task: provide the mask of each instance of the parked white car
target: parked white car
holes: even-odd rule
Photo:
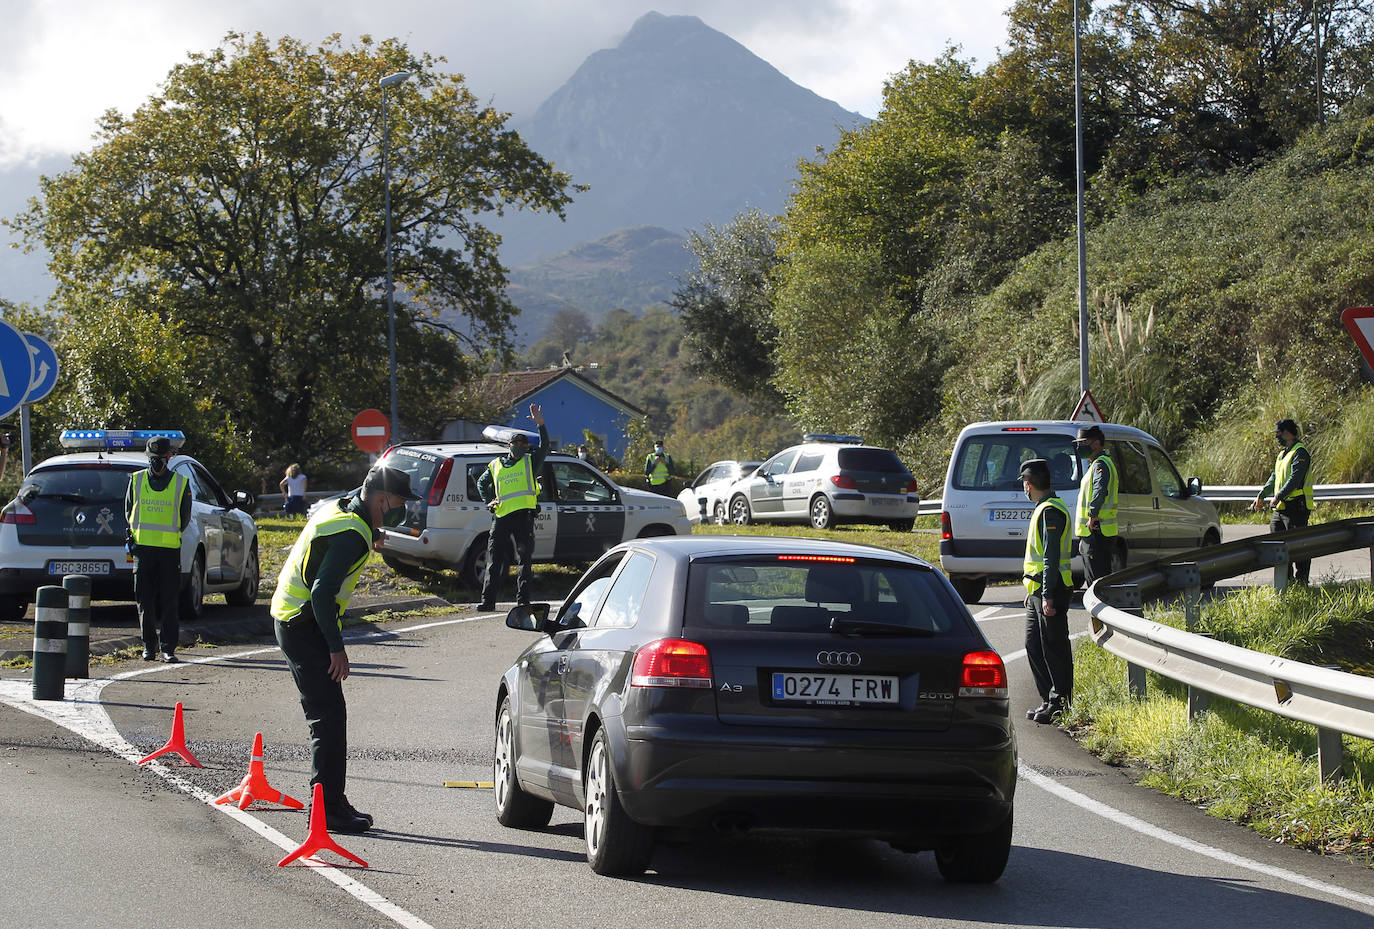
[[[389,448],[378,463],[406,472],[419,499],[408,504],[406,519],[398,528],[382,530],[381,552],[387,564],[402,574],[413,568],[457,570],[466,586],[479,590],[486,570],[486,547],[492,517],[477,492],[477,479],[493,458],[506,454],[506,446],[493,442],[406,443]],[[595,467],[569,454],[549,453],[539,476],[541,491],[535,530],[534,562],[590,563],[622,541],[645,537],[690,534],[692,528],[682,503],[675,498],[619,486]]]
[[[738,480],[750,476],[762,462],[753,461],[721,460],[713,463],[705,469],[679,493],[678,498],[683,504],[689,519],[692,523],[710,521],[717,525],[725,525],[729,522],[728,513],[729,488]]]
[[[1064,421],[977,422],[963,428],[952,451],[944,489],[941,519],[940,565],[968,604],[981,600],[988,578],[1020,578],[1032,504],[1026,499],[1019,473],[1022,461],[1042,457],[1050,462],[1053,488],[1073,513],[1086,461],[1073,444],[1080,423]],[[1183,479],[1157,439],[1142,430],[1115,424],[1101,424],[1108,450],[1119,471],[1117,547],[1112,558],[1113,570],[1175,553],[1221,542],[1221,528],[1215,506],[1203,496],[1199,478]],[[1072,569],[1081,578],[1082,565],[1074,542]]]

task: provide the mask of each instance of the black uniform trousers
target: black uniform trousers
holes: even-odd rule
[[[1079,539],[1079,551],[1083,562],[1085,577],[1085,587],[1090,585],[1096,580],[1111,573],[1111,541],[1099,530],[1092,530],[1089,535]]]
[[[134,590],[144,648],[154,651],[174,652],[179,645],[179,598],[181,581],[180,562],[180,546],[175,548],[141,545],[135,547]]]
[[[518,569],[516,589],[516,601],[524,605],[530,602],[530,587],[532,580],[532,559],[534,544],[534,531],[537,508],[525,508],[494,518],[488,538],[487,555],[487,573],[483,583],[481,601],[488,604],[494,603],[510,566],[510,558],[513,553]]]
[[[1065,706],[1071,697],[1073,682],[1073,661],[1068,629],[1069,590],[1061,587],[1051,596],[1056,612],[1055,616],[1045,616],[1043,609],[1043,597],[1038,593],[1030,595],[1027,600],[1025,642],[1027,657],[1037,691],[1045,703]]]
[[[327,810],[339,809],[347,805],[345,791],[347,756],[347,711],[341,682],[329,678],[330,649],[308,606],[289,622],[273,621],[276,637],[301,696],[301,703],[311,736],[311,785],[318,783],[323,786],[323,802]]]
[[[1282,510],[1273,510],[1270,527],[1271,532],[1279,532],[1308,526],[1310,512],[1303,497],[1299,497],[1284,501]],[[1293,561],[1289,576],[1304,584],[1309,584],[1311,559],[1299,561]]]

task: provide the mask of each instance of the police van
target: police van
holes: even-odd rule
[[[1028,526],[1033,507],[1025,495],[1019,473],[1023,461],[1040,457],[1050,462],[1052,487],[1073,513],[1088,459],[1073,443],[1081,423],[1065,421],[976,422],[962,429],[951,454],[942,500],[940,564],[965,602],[979,602],[989,579],[1016,579],[1021,577]],[[1147,432],[1123,425],[1099,424],[1105,435],[1105,446],[1118,469],[1119,532],[1112,556],[1112,570],[1220,542],[1221,528],[1215,506],[1202,496],[1202,484],[1196,476],[1184,480],[1159,442]],[[1074,541],[1072,571],[1081,579],[1082,564]]]
[[[66,452],[37,463],[22,480],[17,496],[0,510],[0,620],[11,621],[21,618],[39,586],[60,585],[65,574],[90,576],[93,600],[133,600],[133,558],[126,549],[125,495],[132,475],[148,466],[145,444],[152,437],[168,437],[175,452],[168,466],[189,481],[193,516],[182,538],[180,613],[184,620],[201,615],[205,594],[223,592],[231,605],[252,605],[260,587],[257,528],[249,512],[255,498],[245,491],[228,494],[200,462],[179,452],[186,439],[178,430],[65,430],[59,440]]]
[[[378,463],[406,472],[419,500],[408,503],[405,521],[399,527],[383,529],[380,547],[384,561],[400,574],[411,573],[415,569],[457,569],[465,586],[479,590],[486,570],[487,538],[492,518],[477,490],[477,480],[493,459],[506,454],[509,437],[517,431],[527,436],[533,450],[539,443],[538,433],[504,427],[486,427],[486,442],[432,442],[406,443],[390,447]],[[537,476],[540,485],[533,560],[537,563],[588,563],[622,541],[643,537],[691,534],[691,525],[682,503],[676,499],[617,485],[600,470],[573,455],[550,452]]]

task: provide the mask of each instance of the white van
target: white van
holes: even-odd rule
[[[1063,421],[1018,421],[971,423],[961,431],[951,455],[943,493],[940,552],[941,566],[966,603],[979,602],[989,579],[1020,579],[1029,520],[1033,507],[1024,494],[1019,475],[1021,462],[1038,457],[1050,461],[1054,492],[1074,511],[1086,461],[1072,444],[1082,423]],[[1119,546],[1113,553],[1113,569],[1220,542],[1221,530],[1215,506],[1203,497],[1199,478],[1183,479],[1158,441],[1146,432],[1123,425],[1101,424],[1107,448],[1119,471]],[[1074,542],[1074,576],[1081,579],[1082,567]]]

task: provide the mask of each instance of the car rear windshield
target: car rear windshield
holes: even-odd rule
[[[1023,487],[1019,475],[1021,464],[1026,460],[1041,458],[1050,461],[1053,489],[1060,490],[1077,488],[1081,475],[1079,459],[1072,444],[1074,436],[1069,433],[1038,432],[1005,432],[970,437],[961,445],[953,470],[953,487],[962,490],[1019,490]]]
[[[445,456],[413,448],[399,446],[391,449],[381,463],[405,472],[409,476],[411,489],[423,501],[428,499],[431,483]]]
[[[17,501],[33,515],[32,521],[19,523],[20,534],[26,544],[55,545],[75,545],[122,544],[127,526],[124,513],[124,501],[130,478],[137,466],[124,467],[103,463],[74,463],[33,470],[24,480],[17,495]]]
[[[887,473],[908,473],[908,469],[902,463],[895,453],[890,450],[874,448],[843,448],[838,451],[838,464],[840,469],[846,471],[861,471]]]
[[[689,571],[686,628],[775,632],[831,632],[833,619],[839,626],[865,626],[859,633],[880,631],[881,626],[896,627],[898,632],[972,638],[967,611],[949,592],[934,570],[895,562],[844,560],[814,560],[812,556],[773,555],[743,559],[723,559],[694,562]]]

